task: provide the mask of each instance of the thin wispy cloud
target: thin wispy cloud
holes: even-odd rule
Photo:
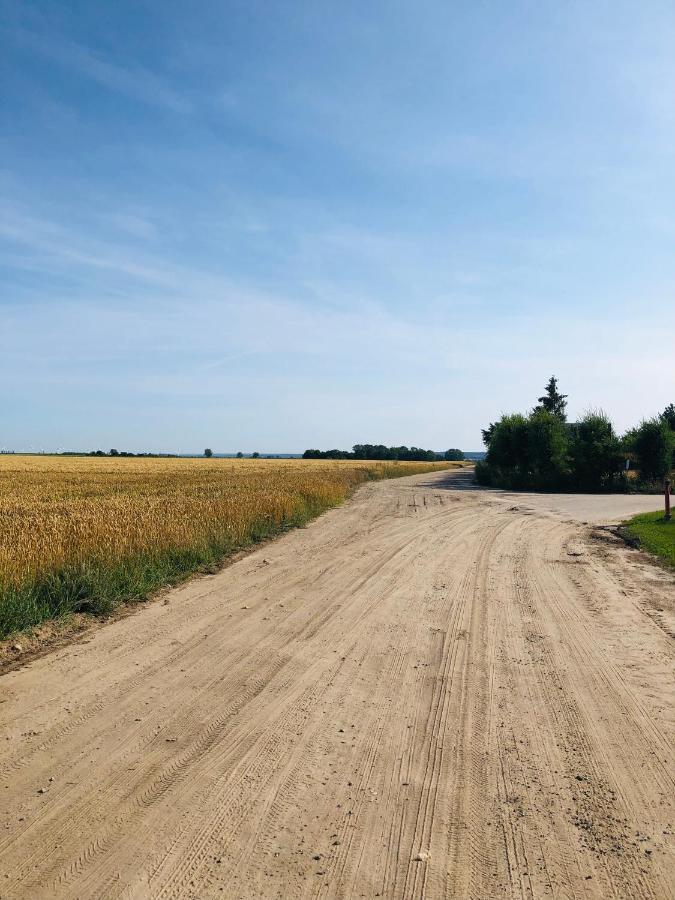
[[[12,245],[17,245],[24,250],[23,266],[35,271],[52,272],[57,269],[81,276],[87,270],[106,270],[167,287],[174,283],[161,264],[135,261],[133,252],[127,247],[116,248],[111,243],[91,239],[53,223],[27,216],[13,215],[6,210],[0,216],[0,236],[4,238],[10,254]],[[0,249],[0,260],[4,253]]]
[[[581,2],[539,10],[524,2],[488,10],[474,3],[427,3],[422,11],[404,2],[329,7],[304,4],[202,4],[198,17],[160,4],[122,2],[108,9],[56,7],[40,0],[29,8],[10,1],[1,40],[5,115],[0,127],[0,317],[0,383],[5,415],[0,444],[26,447],[103,445],[188,450],[208,443],[222,449],[302,450],[306,444],[339,446],[362,440],[478,449],[481,426],[504,410],[529,406],[552,371],[559,376],[574,413],[589,405],[604,406],[622,428],[671,401],[670,342],[653,339],[675,328],[673,233],[675,126],[667,99],[675,77],[670,48],[675,12],[651,2],[636,21],[633,3],[613,3],[611,15]]]
[[[66,36],[52,31],[45,32],[16,23],[7,29],[8,36],[17,46],[30,54],[38,55],[71,71],[84,78],[89,79],[109,91],[121,94],[133,100],[149,105],[162,107],[169,112],[185,115],[190,113],[192,106],[186,97],[166,84],[164,80],[151,71],[139,65],[122,65],[95,52]]]

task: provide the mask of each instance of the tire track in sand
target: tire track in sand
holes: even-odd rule
[[[423,898],[669,898],[675,895],[673,848],[673,626],[666,622],[673,583],[659,573],[659,628],[648,615],[656,577],[646,564],[627,566],[628,550],[594,546],[586,528],[523,497],[467,490],[466,477],[440,474],[364,486],[347,505],[253,553],[222,572],[174,591],[167,606],[155,604],[1,680],[0,797],[0,898],[352,897]]]

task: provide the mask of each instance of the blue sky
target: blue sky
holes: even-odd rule
[[[602,406],[622,430],[675,400],[675,8],[668,2],[398,2],[165,2],[0,2],[0,394],[0,446],[31,450],[120,446],[132,450],[302,451],[306,446],[349,446],[358,440],[479,449],[481,427],[501,413],[531,406],[552,372],[570,396],[570,414]]]

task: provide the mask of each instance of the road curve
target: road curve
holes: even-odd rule
[[[0,897],[5,898],[462,898],[670,898],[675,896],[673,722],[674,578],[606,535],[525,496],[471,490],[465,476],[441,473],[366,485],[345,506],[236,562],[217,575],[196,580],[130,616],[0,679]]]

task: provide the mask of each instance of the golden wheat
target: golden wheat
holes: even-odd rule
[[[155,553],[228,539],[234,547],[247,542],[256,526],[264,523],[270,530],[341,502],[363,480],[432,470],[437,464],[353,461],[100,458],[81,457],[1,456],[0,461],[0,585],[22,584],[45,572],[93,560],[99,563],[119,563],[140,553]]]

